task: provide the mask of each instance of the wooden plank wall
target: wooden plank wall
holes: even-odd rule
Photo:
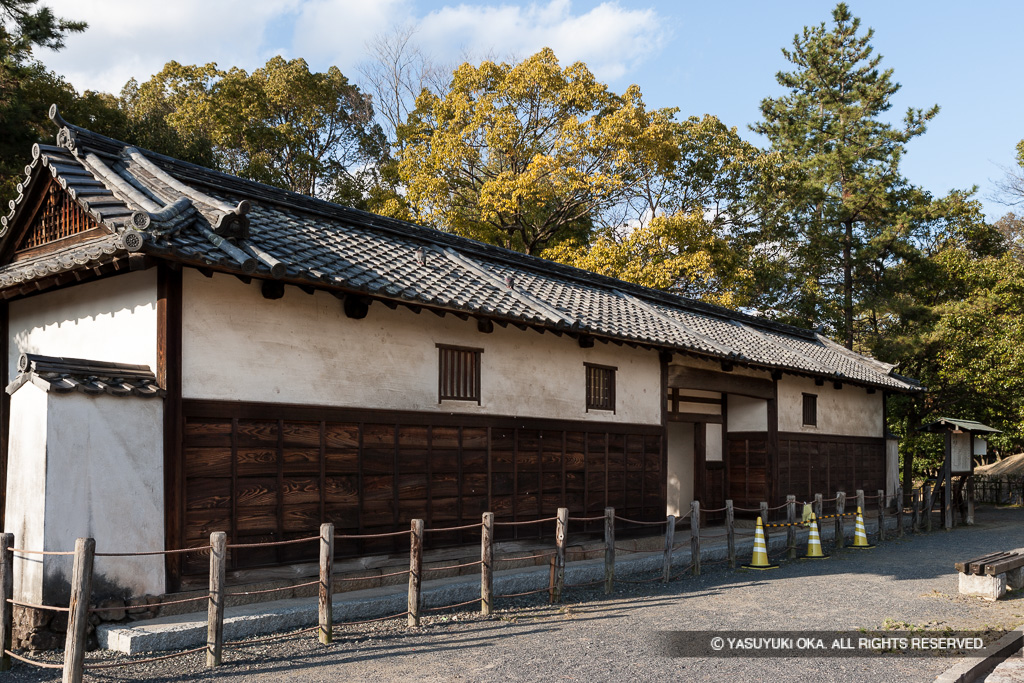
[[[859,488],[870,494],[886,487],[885,476],[885,444],[882,438],[829,436],[825,435],[779,434],[779,490],[783,495],[791,493],[801,500],[810,500],[815,493],[821,493],[827,498],[842,490],[851,496]]]
[[[477,523],[484,511],[493,511],[497,522],[554,517],[558,507],[568,507],[572,516],[600,516],[605,506],[614,506],[620,515],[641,520],[664,519],[666,484],[661,427],[380,411],[308,409],[272,405],[185,401],[183,435],[184,543],[190,547],[207,543],[211,531],[226,530],[230,543],[251,543],[315,536],[322,521],[333,522],[339,534],[371,534],[407,529],[412,518],[424,518],[427,528]],[[231,570],[315,560],[316,547],[303,545],[237,551],[231,555]],[[405,542],[388,539],[337,542],[338,557],[399,551]],[[537,537],[554,533],[551,525],[497,528],[497,539]],[[427,545],[433,547],[472,542],[480,536],[468,532],[427,533]],[[205,557],[196,555],[183,569],[186,576],[206,572]]]
[[[729,433],[728,438],[726,473],[728,496],[733,502],[735,507],[756,509],[762,501],[768,500],[769,492],[767,437],[765,433]]]

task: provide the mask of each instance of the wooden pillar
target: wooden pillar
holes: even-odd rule
[[[410,530],[410,564],[408,586],[407,609],[408,613],[407,626],[412,627],[418,627],[420,622],[422,570],[422,557],[424,521],[420,519],[412,519]]]
[[[613,590],[615,566],[615,509],[612,507],[605,507],[605,583],[604,590],[605,594],[610,594]]]
[[[816,518],[820,519],[822,517],[823,501],[823,495],[817,492],[814,496],[814,501],[812,505],[812,510],[816,517]]]
[[[885,515],[887,504],[885,493],[883,490],[877,490],[878,504],[878,542],[881,542],[885,540]]]
[[[333,637],[333,570],[334,548],[334,523],[323,523],[320,529],[320,564],[319,605],[319,639],[322,644],[331,644]]]
[[[700,575],[701,569],[700,520],[700,507],[698,501],[691,501],[691,561],[693,569],[693,575]]]
[[[86,634],[89,617],[89,606],[93,573],[95,549],[95,540],[91,538],[77,538],[75,546],[68,624],[66,635],[62,679],[63,683],[81,683],[84,669],[84,656],[86,648]]]
[[[926,481],[923,487],[923,500],[922,513],[924,517],[924,528],[926,532],[932,532],[932,526],[933,489],[931,482]]]
[[[865,507],[865,495],[863,490],[857,488],[856,493],[856,498],[857,502],[858,512],[862,514],[866,512]]]
[[[974,525],[975,491],[975,479],[972,472],[968,477],[966,484],[967,513],[965,521],[965,525]]]
[[[944,511],[944,528],[947,532],[952,529],[954,525],[951,494],[952,496],[951,452],[952,434],[947,431],[946,440],[946,452],[943,501]]]
[[[769,548],[769,539],[770,535],[768,527],[768,503],[763,501],[759,505],[760,510],[759,514],[763,525],[763,534],[766,548]]]
[[[728,564],[730,568],[735,569],[736,565],[735,530],[734,517],[734,506],[732,500],[726,500],[725,505],[725,519],[727,542],[727,552]]]
[[[920,491],[913,487],[910,490],[912,510],[911,517],[911,529],[915,534],[921,530],[921,506]]]
[[[563,597],[565,574],[565,553],[567,540],[568,508],[557,509],[556,526],[556,551],[554,559],[554,588],[552,594],[552,601],[556,604],[560,603]]]
[[[13,597],[13,557],[14,535],[10,533],[2,533],[0,537],[0,593],[0,645],[3,651],[0,655],[0,671],[8,671],[11,667],[11,658],[6,652],[12,648],[13,606],[10,601]]]
[[[492,614],[493,604],[493,533],[494,515],[491,511],[482,514],[481,555],[481,613],[486,616]]]
[[[215,667],[221,665],[223,642],[224,596],[224,588],[226,565],[226,532],[212,532],[210,539],[211,548],[210,555],[207,650],[206,662],[208,667]]]
[[[902,487],[896,488],[896,499],[895,503],[896,507],[896,516],[897,538],[902,538],[904,535],[903,521],[904,523],[904,495]]]
[[[842,549],[845,545],[845,527],[843,514],[845,513],[846,497],[845,492],[841,491],[836,494],[835,536],[834,539],[835,547]]]
[[[672,563],[672,557],[676,519],[674,515],[667,515],[664,548],[662,582],[667,584],[670,579]]]
[[[787,507],[787,541],[787,558],[791,560],[796,559],[797,555],[796,540],[796,500],[795,495],[786,495]]]

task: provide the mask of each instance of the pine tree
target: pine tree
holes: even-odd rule
[[[842,2],[832,11],[833,25],[808,27],[794,37],[793,48],[782,53],[796,68],[775,77],[789,91],[780,97],[762,100],[763,121],[751,128],[769,139],[772,148],[789,164],[785,191],[776,195],[784,217],[776,234],[767,237],[784,245],[791,261],[793,301],[782,303],[795,322],[810,326],[822,324],[854,348],[856,304],[877,279],[878,264],[899,256],[901,245],[910,240],[914,221],[899,219],[913,213],[922,195],[909,186],[898,168],[907,142],[925,131],[926,123],[938,113],[938,107],[907,110],[901,126],[895,127],[880,118],[891,108],[891,99],[901,86],[892,79],[892,69],[880,70],[881,56],[875,54],[871,45],[873,31],[860,32],[861,23]]]

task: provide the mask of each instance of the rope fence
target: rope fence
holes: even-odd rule
[[[483,513],[482,522],[451,527],[425,528],[422,520],[412,520],[409,529],[375,534],[335,534],[333,524],[322,524],[320,535],[266,542],[228,544],[225,532],[212,532],[209,545],[160,551],[97,553],[93,539],[78,539],[75,551],[39,551],[15,548],[12,534],[3,534],[0,543],[4,571],[13,576],[14,554],[75,556],[69,607],[16,601],[5,583],[0,618],[0,637],[10,638],[12,607],[69,613],[64,659],[71,664],[71,681],[80,681],[83,670],[121,667],[173,658],[206,651],[208,667],[220,666],[223,649],[241,647],[316,632],[322,644],[332,643],[334,627],[352,627],[406,617],[410,626],[419,625],[422,614],[479,605],[483,615],[491,614],[494,601],[547,593],[550,603],[561,603],[565,589],[584,589],[604,585],[605,594],[611,593],[615,582],[627,584],[669,583],[689,574],[699,576],[702,566],[737,565],[735,538],[762,540],[768,529],[788,529],[787,547],[775,557],[796,559],[795,527],[809,527],[809,523],[796,517],[799,503],[790,495],[784,504],[771,506],[765,501],[757,508],[736,507],[729,500],[724,507],[702,509],[695,500],[686,513],[661,520],[637,519],[616,515],[614,508],[606,508],[604,515],[569,517],[567,508],[559,508],[557,516],[532,520],[495,521],[493,513]],[[205,646],[143,659],[107,663],[83,660],[85,625],[89,615],[120,612],[137,608],[159,610],[174,605],[208,602],[208,631],[214,640]],[[210,592],[188,598],[151,602],[136,598],[116,607],[90,607],[92,566],[95,557],[123,557],[169,555],[183,553],[201,553],[210,555]],[[318,585],[319,624],[299,631],[248,640],[223,641],[224,599],[260,596],[313,587]],[[264,589],[227,591],[225,586],[228,551],[307,544],[320,545],[320,569],[318,579]],[[333,586],[335,582],[374,581],[403,576],[409,580],[408,609],[395,615],[339,623],[333,620]],[[361,540],[409,537],[409,568],[377,574],[347,576],[334,574],[334,542],[341,540]],[[480,566],[481,597],[427,608],[422,607],[422,580],[428,575]],[[423,567],[423,541],[426,534],[463,531],[480,529],[481,559],[448,565]],[[519,555],[514,554],[495,556],[494,529],[501,526],[514,527],[555,522],[554,549]],[[879,541],[884,539],[884,515],[894,513],[902,536],[904,514],[911,512],[911,531],[923,516],[930,521],[934,490],[924,489],[924,506],[914,490],[909,508],[903,504],[903,493],[867,495],[857,490],[856,502],[862,508],[866,500],[878,501]],[[493,574],[496,565],[541,561],[549,565],[548,585],[537,589],[494,595]],[[654,577],[629,579],[615,575],[615,559],[617,554],[664,555],[663,567]],[[628,546],[615,541],[616,522],[642,528],[663,527],[664,543],[659,547]],[[603,550],[605,579],[565,582],[566,559],[598,559]],[[585,525],[604,521],[604,544],[567,549],[569,524]],[[840,519],[857,515],[843,510],[854,501],[841,492],[829,499],[816,494],[813,505],[820,513],[825,502],[836,507],[835,514],[817,514],[818,521],[835,519],[837,534],[842,527]],[[701,543],[725,538],[728,552],[725,559],[703,561]],[[737,528],[734,517],[736,513],[756,513],[760,522],[756,529]],[[723,527],[712,531],[701,528],[701,515],[725,513]],[[6,650],[3,654],[29,665],[56,669],[64,665],[43,662]],[[674,555],[690,545],[690,564],[673,566]],[[676,530],[689,518],[689,539],[676,540]],[[786,509],[787,521],[769,521],[771,514]],[[768,557],[755,541],[752,565],[757,567],[759,552]],[[79,572],[80,565],[90,568]]]

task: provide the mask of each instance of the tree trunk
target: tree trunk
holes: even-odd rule
[[[852,254],[853,230],[853,221],[848,219],[845,223],[845,233],[843,251],[844,273],[844,301],[843,305],[844,315],[845,347],[852,350],[854,340],[853,319],[854,315],[853,308]]]

